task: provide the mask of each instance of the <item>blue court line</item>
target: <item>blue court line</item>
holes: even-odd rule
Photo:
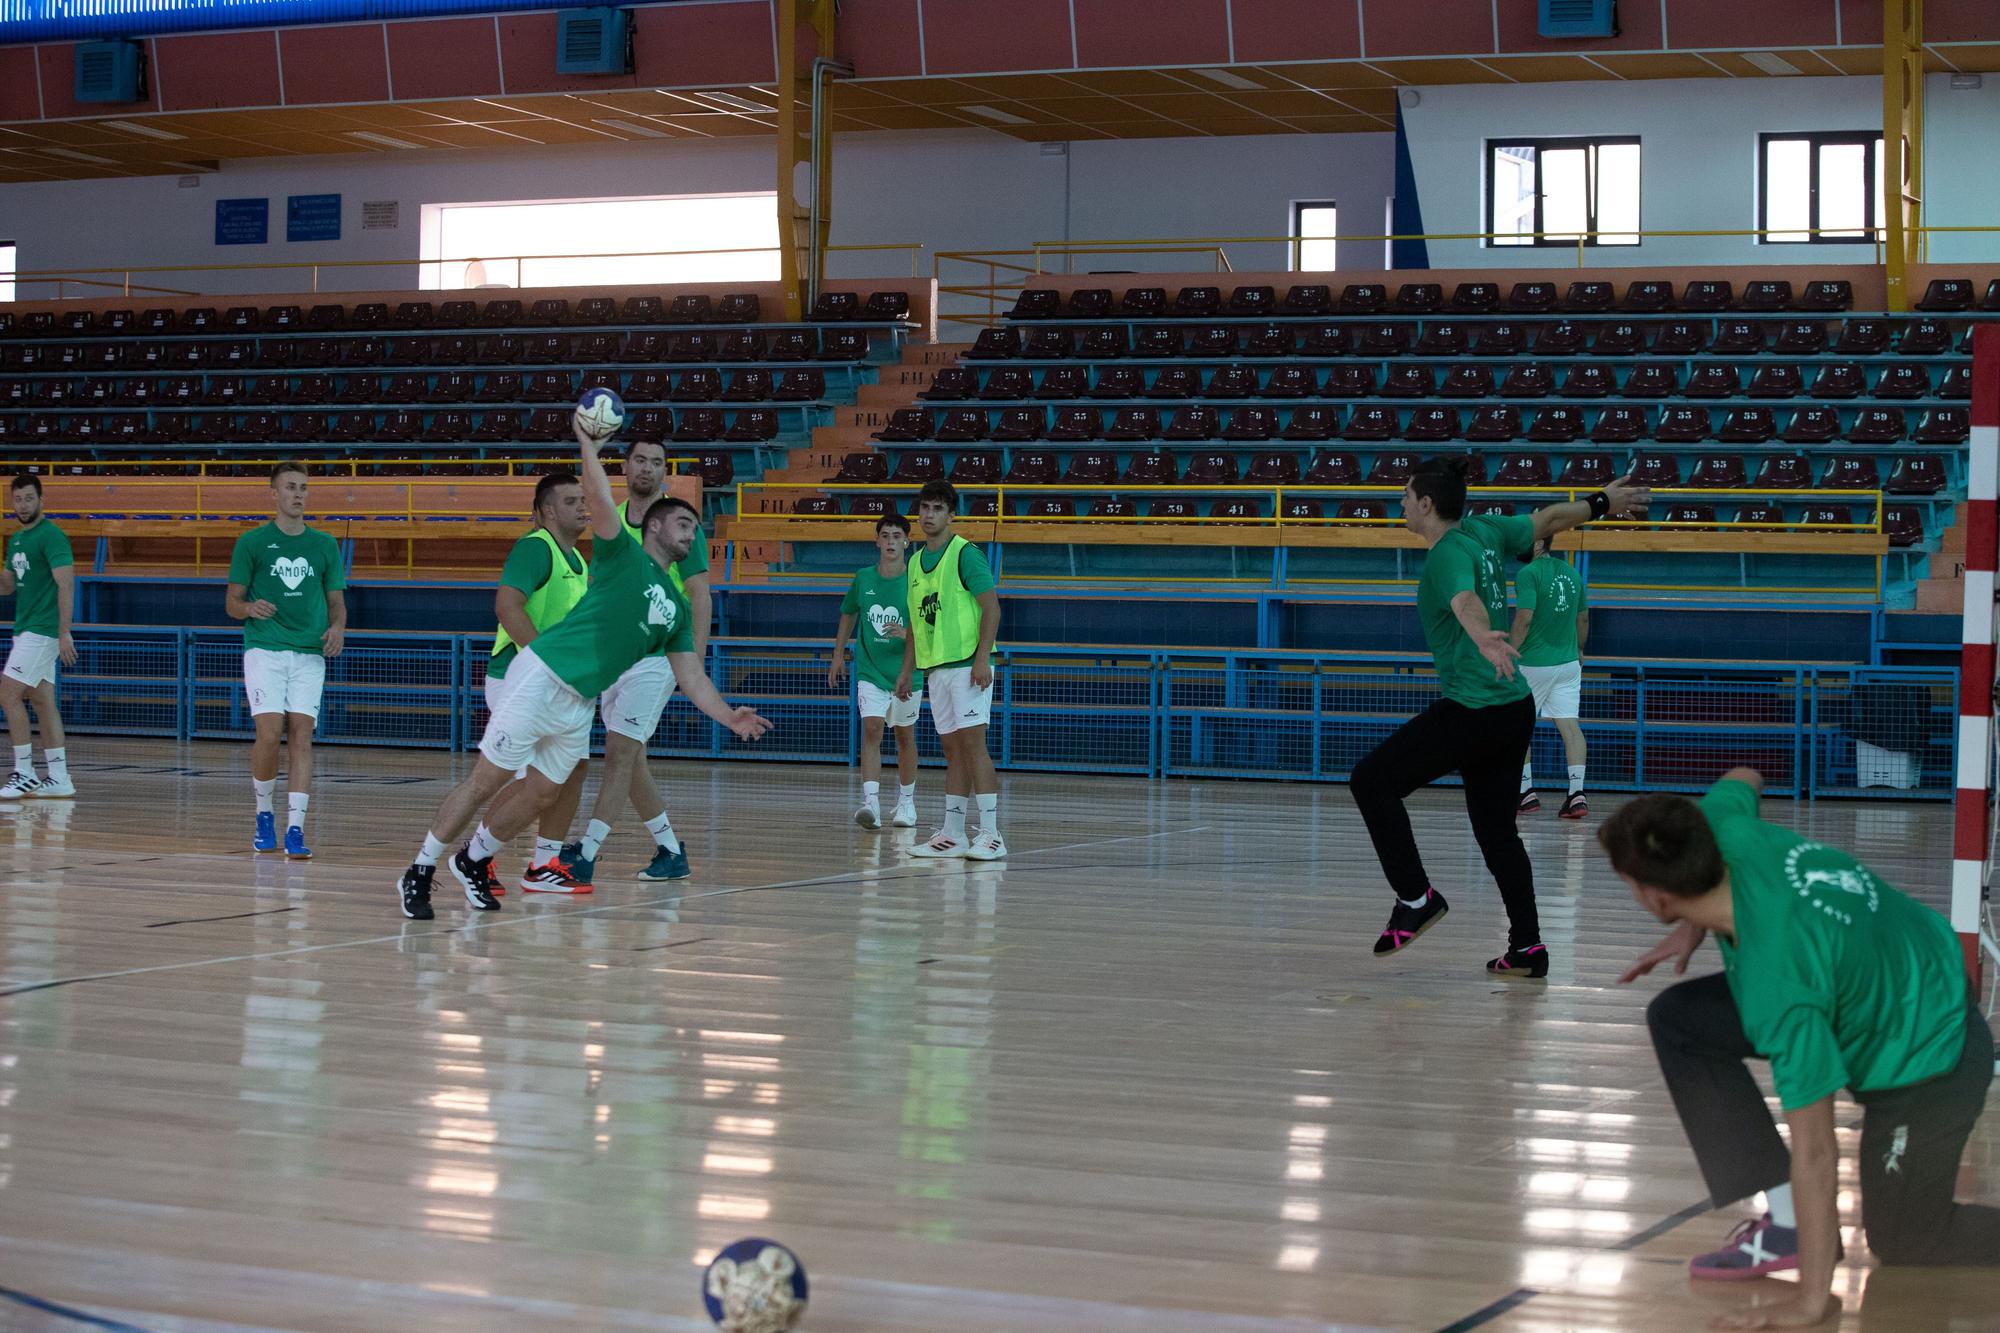
[[[82,1310],[38,1297],[9,1287],[0,1286],[0,1297],[18,1304],[95,1328],[109,1330],[113,1333],[149,1333],[138,1326],[97,1316]]]

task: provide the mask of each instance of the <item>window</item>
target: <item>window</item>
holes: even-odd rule
[[[774,282],[781,276],[775,192],[758,194],[425,205],[422,213],[421,286],[426,289],[656,283]]]
[[[1337,206],[1331,201],[1293,201],[1291,234],[1293,238],[1291,271],[1306,272],[1333,271],[1336,267]]]
[[[1882,137],[1875,132],[1808,134],[1767,134],[1760,138],[1759,194],[1761,241],[1768,244],[1869,242],[1877,237],[1885,219]]]
[[[16,299],[15,290],[15,281],[17,258],[17,246],[10,242],[0,242],[0,302],[11,302]]]
[[[1487,230],[1495,234],[1489,244],[1497,246],[1575,246],[1581,234],[1586,245],[1639,245],[1640,141],[1636,138],[1563,138],[1559,139],[1488,141],[1489,217]]]

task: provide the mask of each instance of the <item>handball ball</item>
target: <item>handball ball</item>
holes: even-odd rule
[[[598,440],[608,439],[622,427],[625,417],[625,407],[618,394],[608,389],[595,388],[583,393],[576,409],[576,420],[589,435]]]
[[[786,1247],[769,1239],[749,1238],[736,1241],[721,1251],[705,1270],[702,1295],[709,1316],[723,1333],[786,1333],[794,1328],[805,1313],[808,1295],[807,1274],[796,1256]]]

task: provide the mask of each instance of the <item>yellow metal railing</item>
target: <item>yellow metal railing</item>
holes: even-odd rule
[[[64,299],[66,283],[106,288],[124,294],[153,292],[185,296],[204,295],[197,291],[134,284],[134,275],[270,272],[307,272],[310,292],[319,292],[322,270],[379,269],[427,269],[434,277],[443,266],[475,263],[496,264],[593,259],[674,258],[779,253],[781,246],[770,246],[703,249],[502,256],[476,255],[459,258],[406,258],[363,260],[276,261],[238,264],[126,265],[19,271],[14,282],[58,285],[58,299]],[[921,256],[926,247],[919,242],[828,246],[827,253],[909,252],[911,278],[920,277]],[[424,290],[474,290],[435,287]]]
[[[1224,247],[1232,245],[1283,245],[1290,248],[1288,268],[1297,269],[1301,247],[1311,239],[1292,235],[1098,239],[1035,242],[1022,249],[936,251],[932,260],[939,293],[985,302],[985,314],[939,314],[940,322],[991,324],[1005,312],[1001,300],[1032,285],[1027,279],[1072,271],[1076,257],[1187,255],[1201,257],[1200,269],[1226,274],[1237,270]],[[1478,241],[1497,251],[1512,253],[1553,248],[1528,244],[1555,240],[1574,248],[1575,268],[1587,269],[1591,243],[1603,237],[1652,239],[1797,237],[1799,228],[1643,229],[1532,233],[1456,232],[1394,233],[1338,236],[1337,244],[1365,244],[1403,241],[1444,242]],[[1930,234],[2000,233],[2000,225],[1914,227],[1921,262],[1927,262]],[[1856,242],[1868,244],[1875,266],[1885,263],[1883,230],[1878,228]],[[948,281],[948,265],[963,265],[984,271],[985,281]],[[1801,245],[1801,260],[1817,248]]]

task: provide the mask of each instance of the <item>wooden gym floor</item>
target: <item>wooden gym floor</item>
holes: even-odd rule
[[[1547,985],[1494,983],[1481,966],[1501,945],[1501,917],[1452,790],[1420,795],[1415,817],[1452,917],[1399,960],[1369,956],[1388,898],[1344,788],[1017,775],[1003,805],[1013,856],[1004,866],[925,865],[848,821],[856,779],[837,768],[665,765],[697,875],[678,887],[632,882],[645,834],[619,828],[588,899],[506,896],[504,912],[476,917],[440,885],[436,923],[404,923],[391,887],[463,756],[322,747],[308,865],[252,855],[245,747],[77,739],[78,801],[0,810],[0,1328],[244,1329],[702,1329],[700,1265],[732,1238],[770,1235],[798,1251],[812,1279],[811,1333],[1293,1333],[1329,1329],[1678,1330],[1789,1290],[1777,1281],[1692,1290],[1682,1267],[1743,1212],[1709,1213],[1644,1037],[1642,1008],[1660,982],[1619,989],[1614,976],[1661,932],[1626,899],[1583,828],[1543,815],[1526,822],[1556,971]],[[1767,802],[1772,816],[1854,848],[1897,883],[1940,902],[1950,836],[1945,805]],[[1882,1272],[1850,1235],[1844,1329],[2000,1329],[2000,1274]],[[2000,1202],[2000,1115],[1988,1114],[1971,1145],[1960,1195]],[[940,775],[924,773],[924,830],[939,809]]]

